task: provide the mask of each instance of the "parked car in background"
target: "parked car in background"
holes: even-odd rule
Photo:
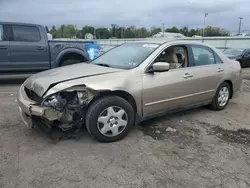
[[[42,71],[53,68],[87,61],[93,59],[99,55],[99,46],[97,42],[89,40],[48,40],[48,36],[45,27],[40,25],[19,23],[0,22],[0,73],[7,73],[11,74],[23,72],[37,72]]]
[[[228,49],[222,52],[230,59],[232,59],[238,61],[240,63],[241,67],[249,67],[250,65],[250,48],[248,49],[235,48],[232,48]]]
[[[88,131],[92,137],[101,142],[111,142],[119,140],[125,137],[135,124],[144,120],[163,114],[205,105],[209,105],[211,109],[217,110],[221,110],[225,108],[230,100],[240,88],[242,80],[241,72],[241,68],[238,62],[229,60],[226,56],[214,47],[202,43],[198,43],[187,41],[178,40],[166,42],[137,42],[127,43],[114,48],[98,57],[87,64],[78,64],[54,69],[36,74],[27,79],[20,88],[18,95],[18,103],[21,116],[25,124],[31,128],[35,125],[40,125],[51,131],[58,129],[65,131],[71,130],[78,131],[82,125],[86,125]]]

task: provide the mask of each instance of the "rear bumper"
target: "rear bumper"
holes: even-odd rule
[[[240,78],[239,80],[237,80],[233,88],[233,92],[234,94],[239,93],[241,87],[242,81]]]
[[[47,119],[49,121],[51,121],[59,119],[61,117],[61,113],[57,111],[52,108],[42,107],[40,105],[36,104],[36,102],[29,99],[24,90],[24,86],[21,86],[18,93],[17,101],[21,118],[22,120],[25,124],[27,126],[30,128],[32,128],[33,124],[32,117],[39,117]]]
[[[243,74],[241,71],[235,75],[235,81],[233,83],[233,95],[234,95],[240,91],[243,79]]]

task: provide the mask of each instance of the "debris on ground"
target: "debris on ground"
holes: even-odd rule
[[[156,130],[155,133],[159,134],[162,133],[158,130]]]
[[[169,127],[166,129],[166,132],[176,132],[177,130],[173,128]]]
[[[220,127],[215,127],[212,132],[213,133],[219,138],[223,140],[228,142],[241,144],[250,145],[250,130],[246,129],[240,129],[236,131],[231,130],[227,130]]]

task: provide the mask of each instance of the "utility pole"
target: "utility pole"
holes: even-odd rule
[[[165,29],[164,28],[165,24],[163,22],[162,27],[162,37],[164,38]]]
[[[94,39],[98,39],[96,37],[96,28],[94,28]]]
[[[238,34],[242,33],[241,32],[241,23],[243,18],[241,17],[237,18],[239,19],[239,27]]]
[[[123,38],[123,27],[121,27],[121,38]]]
[[[205,33],[205,29],[206,21],[205,23],[206,19],[207,15],[208,17],[208,13],[205,13],[204,18],[204,23],[203,30],[203,34],[202,34],[204,38]]]

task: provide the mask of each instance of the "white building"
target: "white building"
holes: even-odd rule
[[[86,33],[84,37],[86,39],[92,39],[90,40],[94,39],[94,35],[90,33]]]
[[[153,38],[164,38],[162,37],[167,38],[184,38],[185,36],[183,34],[179,33],[174,33],[166,32],[162,33],[164,32],[160,32],[156,34],[150,37]]]
[[[52,34],[48,33],[47,32],[47,36],[48,40],[52,40],[53,38]]]

